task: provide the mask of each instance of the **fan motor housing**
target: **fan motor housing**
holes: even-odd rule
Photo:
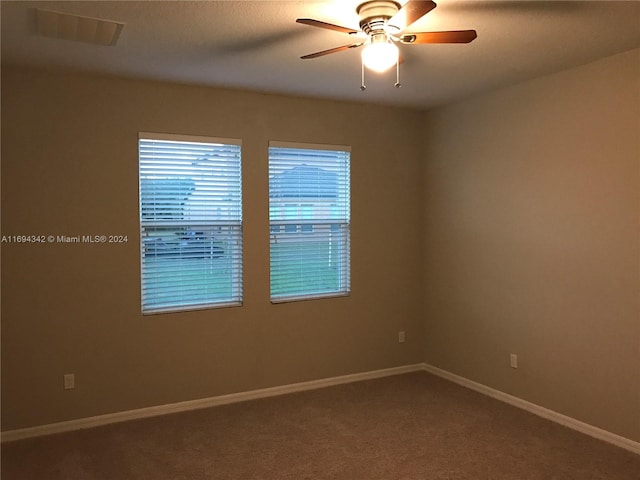
[[[363,32],[368,35],[379,32],[385,29],[388,20],[394,16],[399,10],[401,5],[397,2],[392,0],[375,0],[362,3],[357,7],[356,11],[360,18],[359,25]]]

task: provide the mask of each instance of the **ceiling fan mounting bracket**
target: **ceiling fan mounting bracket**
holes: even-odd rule
[[[388,33],[396,33],[400,29],[387,24],[388,20],[392,18],[399,10],[401,6],[398,2],[391,0],[374,0],[362,3],[357,7],[356,11],[360,18],[359,26],[364,33],[368,35],[375,33],[380,33],[384,31]]]

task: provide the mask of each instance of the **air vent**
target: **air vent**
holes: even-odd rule
[[[39,35],[48,37],[82,42],[108,46],[112,46],[116,44],[124,24],[118,22],[63,13],[39,9],[36,9],[36,30]]]

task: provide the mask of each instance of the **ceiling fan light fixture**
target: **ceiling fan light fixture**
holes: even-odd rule
[[[359,19],[359,30],[308,18],[298,18],[296,22],[316,27],[342,32],[351,35],[365,35],[368,39],[302,56],[301,59],[310,59],[363,46],[361,67],[362,77],[361,90],[365,91],[365,67],[376,72],[384,72],[394,66],[396,67],[396,89],[401,86],[399,79],[401,58],[396,43],[407,45],[444,43],[449,44],[469,43],[477,37],[476,30],[464,30],[429,32],[406,32],[407,28],[423,17],[437,6],[433,0],[364,0],[356,9]]]
[[[399,53],[398,47],[389,40],[386,35],[374,36],[371,38],[371,42],[362,50],[362,60],[364,65],[371,70],[381,73],[389,69],[398,63]]]

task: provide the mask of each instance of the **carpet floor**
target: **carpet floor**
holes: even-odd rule
[[[95,428],[6,443],[2,445],[1,470],[3,480],[324,480],[640,480],[640,456],[592,438],[424,372],[401,375],[199,410],[109,425]]]

